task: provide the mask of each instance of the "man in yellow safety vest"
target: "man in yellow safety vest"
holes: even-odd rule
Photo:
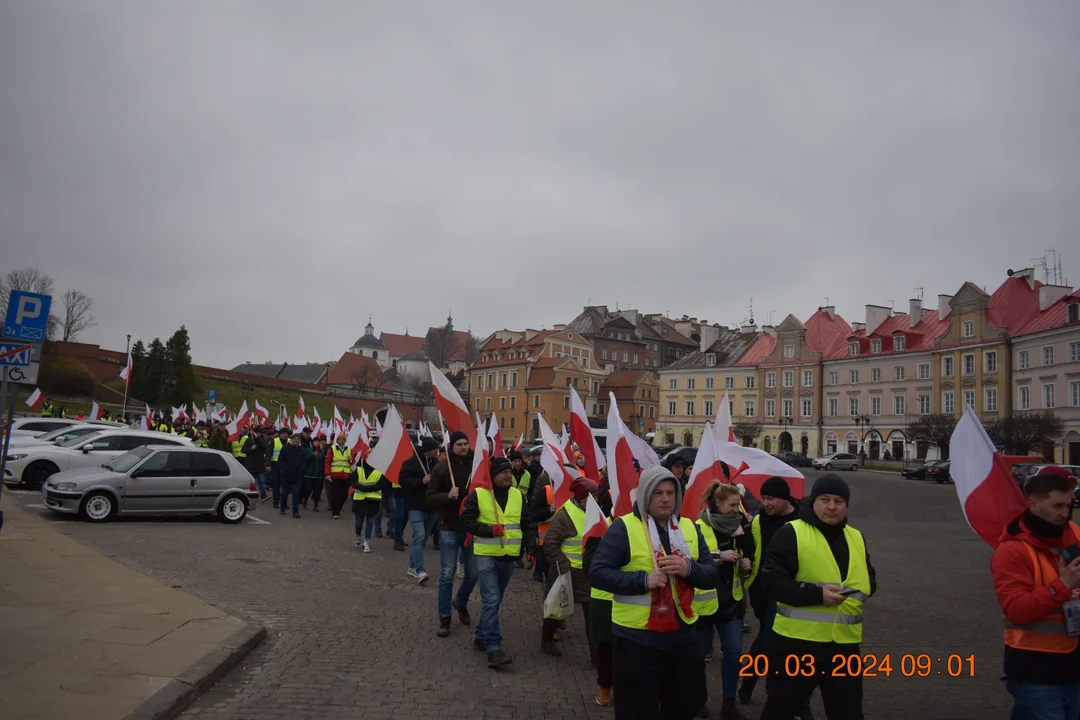
[[[467,497],[460,515],[460,523],[465,532],[471,534],[479,577],[482,611],[474,638],[474,647],[487,653],[488,666],[494,668],[510,664],[512,660],[503,648],[498,613],[503,596],[512,574],[515,560],[519,555],[523,536],[521,522],[524,499],[520,491],[512,486],[513,474],[510,461],[503,457],[497,457],[489,461],[493,487],[489,489],[482,487],[472,490]]]
[[[850,492],[847,482],[831,473],[816,479],[807,502],[802,504],[799,518],[776,531],[766,551],[761,577],[766,596],[777,603],[777,614],[773,626],[774,638],[770,645],[770,666],[783,668],[784,659],[793,655],[800,657],[800,673],[770,674],[767,681],[767,700],[761,716],[762,720],[788,720],[797,715],[818,686],[831,720],[862,719],[862,685],[860,673],[835,674],[830,671],[842,659],[859,656],[862,637],[862,605],[876,590],[876,579],[862,534],[846,523]]]

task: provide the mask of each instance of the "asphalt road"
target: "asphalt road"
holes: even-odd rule
[[[352,515],[333,522],[327,513],[304,512],[302,519],[282,518],[263,504],[252,521],[230,527],[209,519],[122,520],[101,527],[54,516],[40,506],[38,511],[76,539],[128,565],[231,611],[268,625],[270,637],[182,716],[189,720],[397,718],[611,718],[613,713],[592,703],[595,684],[581,618],[572,618],[562,640],[563,659],[539,654],[541,590],[525,571],[515,571],[502,612],[503,633],[514,664],[506,671],[490,671],[469,644],[471,633],[455,623],[450,639],[436,639],[435,580],[422,588],[406,575],[407,554],[393,551],[390,540],[374,540],[374,553],[363,556],[352,544]],[[842,473],[852,486],[851,524],[864,532],[878,576],[878,592],[866,605],[864,654],[889,658],[893,673],[864,679],[864,713],[873,720],[990,720],[1007,717],[1010,702],[1001,680],[1001,622],[988,569],[990,551],[965,524],[953,486],[906,480],[890,474]],[[920,654],[929,657],[930,676],[902,676]],[[4,500],[30,506],[41,503],[34,494],[5,492]],[[720,698],[719,663],[709,665],[711,697]],[[950,677],[949,656],[965,658],[963,677]],[[429,545],[426,555],[427,572],[438,575],[438,555]],[[756,719],[764,696],[760,689],[745,714]],[[480,612],[478,590],[469,604],[475,620]],[[966,658],[974,656],[975,677],[968,676]],[[818,699],[814,700],[818,718],[825,718]],[[807,471],[807,487],[820,473]]]

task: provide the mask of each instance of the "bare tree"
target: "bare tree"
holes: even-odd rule
[[[470,332],[465,343],[464,354],[465,355],[464,360],[466,364],[471,366],[478,360],[479,356],[480,339],[475,335]]]
[[[921,415],[907,426],[906,433],[909,439],[918,442],[925,442],[940,449],[943,458],[947,457],[949,443],[957,422],[955,416],[942,414]]]
[[[995,445],[1024,456],[1032,450],[1040,450],[1045,446],[1052,443],[1064,433],[1064,423],[1052,410],[1014,414],[988,424],[986,428],[987,433]]]
[[[376,363],[372,362],[366,362],[356,371],[350,375],[350,379],[355,390],[362,392],[369,389],[374,389],[380,387],[383,383],[384,378],[381,371]]]
[[[32,266],[7,271],[0,282],[0,318],[6,317],[8,301],[10,294],[13,290],[49,295],[53,295],[54,283],[52,278]],[[47,337],[50,339],[54,338],[60,325],[59,317],[50,314],[47,327]]]
[[[81,332],[97,325],[96,319],[92,312],[94,303],[93,299],[78,290],[67,290],[62,297],[63,312],[62,327],[62,338],[64,342],[74,341]]]
[[[732,424],[732,429],[733,433],[737,439],[741,440],[744,446],[750,446],[757,437],[761,434],[762,428],[759,423],[751,421],[737,421]]]
[[[441,369],[449,366],[450,362],[464,353],[464,349],[458,336],[444,328],[434,328],[429,331],[426,339],[425,348],[428,358],[436,367]]]

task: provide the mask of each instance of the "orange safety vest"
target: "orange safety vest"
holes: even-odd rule
[[[538,525],[538,544],[542,546],[544,543],[544,538],[546,531],[550,528],[551,522],[540,522]],[[553,492],[553,488],[550,483],[545,486],[545,497],[549,507],[554,503]]]
[[[1077,648],[1080,638],[1067,635],[1064,613],[1060,607],[1056,611],[1028,625],[1016,626],[1004,618],[1004,642],[1006,646],[1022,650],[1059,654],[1073,653]],[[1021,541],[1025,547],[1033,563],[1035,588],[1048,587],[1059,577],[1056,563],[1044,553],[1038,553],[1031,544]],[[1069,526],[1076,542],[1080,544],[1080,527],[1070,521]]]

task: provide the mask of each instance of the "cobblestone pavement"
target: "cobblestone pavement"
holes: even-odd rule
[[[406,575],[407,554],[394,551],[389,540],[373,540],[373,554],[364,555],[352,545],[352,515],[335,522],[324,512],[282,518],[263,504],[256,515],[270,524],[251,522],[229,527],[210,519],[120,521],[100,527],[56,518],[59,529],[126,564],[222,607],[268,625],[269,638],[183,715],[188,720],[396,718],[561,718],[610,718],[613,713],[592,703],[595,684],[580,616],[572,619],[561,643],[566,655],[558,660],[539,654],[541,589],[524,569],[515,571],[502,609],[502,629],[514,664],[504,672],[487,670],[484,657],[470,647],[471,632],[455,622],[450,639],[435,638],[436,579],[421,587]],[[988,570],[989,550],[965,524],[953,487],[928,484],[887,475],[862,472],[846,475],[852,486],[851,523],[864,532],[879,581],[878,593],[866,606],[864,654],[891,655],[892,676],[864,679],[865,713],[872,720],[991,720],[1008,716],[1009,699],[1001,681],[1001,624]],[[903,654],[928,654],[932,660],[931,676],[905,678],[900,674]],[[948,677],[948,656],[975,657],[975,677]],[[710,694],[716,704],[720,696],[718,661],[709,665]],[[429,545],[425,558],[428,572],[437,577],[438,555]],[[17,493],[5,496],[27,506],[40,502],[34,495]],[[760,687],[747,716],[757,718],[765,694]],[[478,589],[469,604],[475,621],[480,610]],[[818,697],[814,700],[817,718],[825,718]]]

